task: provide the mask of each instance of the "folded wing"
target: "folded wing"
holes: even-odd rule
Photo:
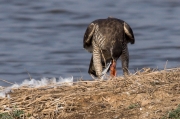
[[[94,23],[91,23],[87,28],[84,35],[83,46],[83,47],[91,53],[92,53],[92,43],[93,35],[95,27]]]

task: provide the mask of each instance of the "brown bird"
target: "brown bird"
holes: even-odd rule
[[[124,75],[127,75],[128,73],[129,56],[127,44],[129,43],[134,44],[135,40],[133,32],[131,28],[127,23],[122,20],[115,18],[108,17],[107,19],[98,19],[90,23],[85,32],[84,37],[83,43],[83,47],[91,53],[92,53],[91,61],[90,62],[89,69],[88,73],[93,77],[95,77],[102,78],[106,72],[110,70],[110,75],[112,76],[116,76],[116,62],[119,57],[121,58],[122,63],[122,67]]]

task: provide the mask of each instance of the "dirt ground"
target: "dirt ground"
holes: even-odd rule
[[[10,110],[15,108],[19,110],[23,110],[25,112],[22,116],[22,118],[33,119],[162,119],[166,119],[171,111],[176,109],[180,102],[180,68],[168,69],[160,71],[149,69],[151,68],[145,68],[130,75],[126,77],[120,76],[122,77],[109,78],[108,80],[98,81],[80,81],[76,82],[71,85],[67,84],[57,85],[51,85],[44,87],[37,88],[21,87],[21,88],[12,90],[9,94],[11,98],[0,98],[0,113],[9,112]]]

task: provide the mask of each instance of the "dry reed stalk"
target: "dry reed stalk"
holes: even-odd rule
[[[15,83],[12,83],[3,79],[0,79],[0,80],[9,84],[13,85]]]
[[[175,108],[180,102],[180,68],[174,68],[172,69],[166,69],[161,71],[157,71],[149,69],[144,69],[139,71],[132,75],[124,77],[115,77],[108,80],[102,81],[80,81],[73,83],[73,85],[59,85],[54,84],[50,86],[36,88],[32,88],[24,87],[18,89],[14,89],[10,94],[10,98],[0,98],[0,105],[3,105],[0,108],[0,112],[9,112],[8,108],[12,108],[15,106],[19,109],[25,111],[25,115],[30,114],[32,118],[41,118],[48,119],[52,118],[73,119],[77,118],[80,119],[86,118],[87,119],[95,119],[104,118],[108,119],[115,118],[141,118],[145,119],[154,118],[161,118],[168,111]]]

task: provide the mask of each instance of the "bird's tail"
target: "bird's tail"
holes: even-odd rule
[[[135,42],[135,40],[133,32],[130,26],[125,22],[124,23],[124,28],[126,39],[128,43],[131,42],[129,43],[134,44]]]

